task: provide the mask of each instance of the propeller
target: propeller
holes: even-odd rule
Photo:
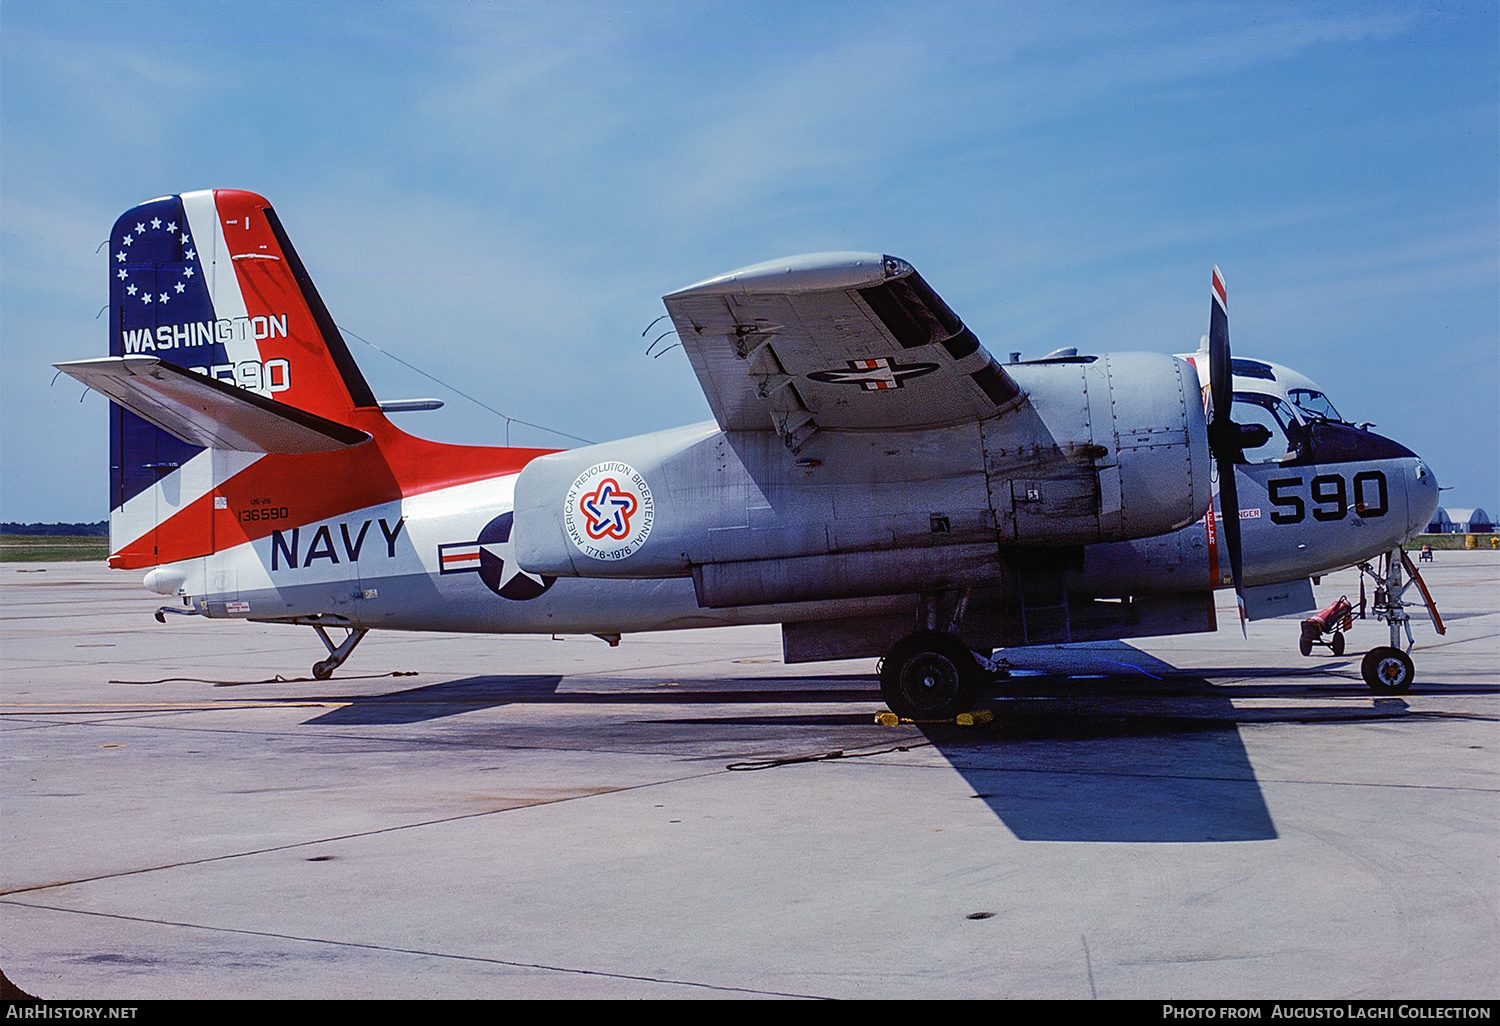
[[[1227,293],[1220,269],[1215,265],[1212,274],[1212,299],[1210,315],[1209,352],[1210,418],[1208,428],[1210,448],[1216,460],[1219,480],[1219,503],[1223,519],[1223,530],[1243,634],[1247,618],[1244,594],[1240,520],[1234,462],[1240,453],[1240,434],[1230,416],[1233,399],[1232,364],[1228,332]]]

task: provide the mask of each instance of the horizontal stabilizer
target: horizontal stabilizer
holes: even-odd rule
[[[149,356],[123,356],[60,363],[53,365],[153,425],[190,444],[210,448],[254,453],[305,454],[335,451],[362,444],[372,436],[367,433]]]

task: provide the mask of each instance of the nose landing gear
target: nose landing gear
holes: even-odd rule
[[[1407,588],[1413,583],[1417,585],[1439,635],[1445,634],[1446,630],[1430,594],[1416,569],[1402,547],[1398,546],[1381,557],[1378,571],[1368,563],[1359,564],[1360,572],[1375,580],[1375,592],[1372,610],[1375,616],[1389,625],[1390,645],[1373,648],[1361,661],[1361,675],[1372,692],[1383,694],[1404,693],[1410,689],[1414,678],[1414,667],[1409,652],[1414,642],[1403,597]],[[1401,645],[1403,631],[1406,639],[1405,649]]]
[[[1409,690],[1413,679],[1414,671],[1413,663],[1409,656],[1399,648],[1380,646],[1367,653],[1361,664],[1361,674],[1372,691],[1383,694],[1403,693]]]

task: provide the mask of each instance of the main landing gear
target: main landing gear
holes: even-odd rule
[[[921,629],[897,642],[881,661],[879,670],[882,695],[891,711],[904,718],[915,720],[950,720],[972,707],[977,689],[994,677],[960,638],[958,632],[968,601],[968,591],[961,591],[958,597],[946,630],[938,629],[938,595],[923,595]]]
[[[898,642],[882,660],[880,674],[882,694],[889,708],[899,716],[915,720],[950,719],[971,708],[977,687],[985,681],[985,675],[974,654],[957,636],[943,631],[927,630],[910,635]]]

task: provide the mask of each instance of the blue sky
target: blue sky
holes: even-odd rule
[[[1347,418],[1371,422],[1429,459],[1451,505],[1500,512],[1500,23],[1496,4],[683,3],[5,2],[0,7],[0,520],[104,520],[107,511],[105,403],[50,369],[50,363],[105,353],[106,254],[98,249],[118,213],[154,195],[211,187],[252,189],[271,199],[339,325],[511,416],[598,441],[709,418],[682,351],[646,356],[662,294],[720,272],[785,254],[845,249],[891,252],[912,262],[995,353],[1037,357],[1053,349],[1191,351],[1206,330],[1210,265],[1227,275],[1235,353],[1287,363],[1321,383]],[[507,422],[354,341],[353,352],[382,398],[442,397],[445,411],[399,415],[403,428],[442,440],[504,444]],[[514,445],[565,445],[566,439],[511,424]]]

